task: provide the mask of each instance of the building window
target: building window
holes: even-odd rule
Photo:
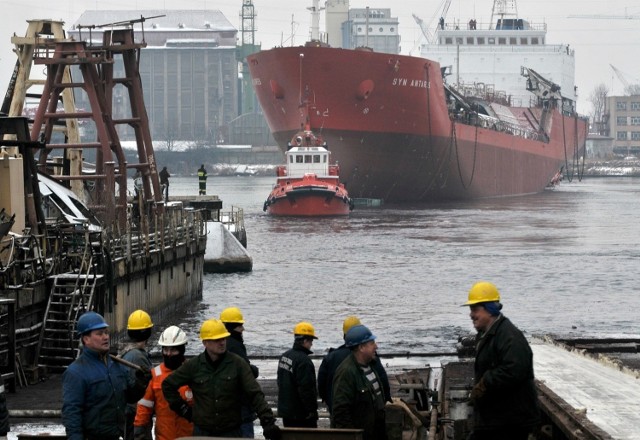
[[[479,45],[483,45],[485,44],[485,40],[484,37],[478,37],[477,40],[477,44]]]
[[[527,45],[528,43],[528,39],[526,38],[520,38],[520,44],[523,45]]]
[[[640,140],[640,131],[634,131],[632,132],[631,133],[631,140]]]
[[[512,45],[516,45],[517,43],[517,38],[515,37],[510,37],[509,44]]]
[[[459,38],[456,38],[456,44],[463,44],[463,39],[461,37],[457,37]]]
[[[622,101],[618,101],[617,103],[616,101],[616,109],[619,110],[626,110],[627,106],[626,107],[626,102]]]
[[[640,125],[640,117],[636,116],[633,116],[632,115],[630,124],[633,125]]]
[[[382,33],[384,30],[381,26],[379,29],[379,33],[380,31]]]
[[[446,39],[445,37],[445,43],[446,45],[450,45],[453,44],[453,39],[451,37],[447,37]]]
[[[467,37],[466,44],[471,45],[475,44],[474,43],[474,38],[472,37]]]
[[[621,132],[617,132],[617,140],[627,140],[627,132],[625,131],[619,131]]]
[[[539,43],[539,41],[537,37],[532,37],[531,40],[531,44],[534,45],[538,45]]]
[[[627,125],[627,117],[625,116],[617,116],[616,119],[616,125],[620,126],[624,126]]]
[[[361,33],[362,32],[362,28],[360,27],[358,27],[357,30],[358,33]]]
[[[501,45],[506,45],[506,38],[502,37],[501,37],[499,38],[498,39],[498,44]]]
[[[390,33],[391,31],[393,33],[395,30],[394,26],[393,28],[392,26],[390,29]]]
[[[488,44],[495,44],[495,38],[491,37],[490,36],[487,40]]]
[[[640,110],[640,102],[631,102],[630,105],[630,110]]]

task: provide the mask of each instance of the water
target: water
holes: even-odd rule
[[[292,344],[292,328],[298,321],[309,320],[320,338],[313,346],[316,354],[340,343],[342,319],[356,313],[375,333],[381,354],[452,352],[458,336],[474,332],[465,307],[461,307],[473,282],[484,278],[497,284],[502,296],[503,312],[529,335],[550,333],[567,337],[618,336],[639,337],[637,324],[640,238],[637,220],[640,216],[640,178],[593,178],[582,182],[564,183],[558,188],[538,195],[460,203],[403,206],[391,205],[373,209],[356,209],[349,218],[314,219],[274,218],[263,213],[262,206],[275,180],[269,177],[208,178],[208,194],[218,194],[228,210],[232,205],[244,208],[249,250],[254,260],[254,270],[246,274],[205,274],[203,302],[174,322],[187,330],[191,338],[187,352],[194,355],[203,349],[196,336],[203,320],[218,316],[223,308],[233,305],[242,308],[246,322],[245,342],[264,378],[275,376],[275,362],[255,360],[258,355],[279,355]],[[14,440],[19,432],[62,434],[64,428],[58,424],[28,424],[13,426],[8,438]],[[192,195],[197,194],[197,178],[171,178],[171,194]],[[412,365],[409,359],[399,359],[395,366]]]
[[[529,335],[550,333],[567,337],[638,336],[635,312],[640,304],[637,293],[640,241],[637,219],[640,215],[640,178],[594,178],[572,183],[563,182],[558,189],[531,196],[438,204],[386,205],[380,208],[357,209],[347,218],[310,219],[269,217],[261,208],[275,180],[270,177],[213,177],[208,180],[208,194],[218,194],[228,210],[232,204],[244,209],[249,251],[255,263],[251,274],[207,274],[204,279],[203,303],[178,321],[193,335],[192,354],[202,350],[196,336],[201,321],[218,315],[225,306],[240,306],[245,316],[245,340],[252,355],[278,355],[292,344],[292,326],[305,319],[313,324],[320,339],[313,345],[316,354],[340,343],[342,319],[354,313],[376,333],[382,354],[452,351],[458,337],[473,331],[466,308],[461,307],[473,282],[484,279],[494,282],[501,292],[505,315]],[[197,194],[197,178],[171,178],[172,194]]]

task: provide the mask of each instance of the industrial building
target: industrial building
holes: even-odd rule
[[[253,114],[249,116],[247,130],[243,130],[242,99],[243,87],[239,80],[238,31],[219,10],[146,10],[142,11],[90,10],[83,13],[68,32],[69,36],[81,40],[91,40],[92,44],[101,44],[91,36],[91,27],[113,23],[126,24],[128,20],[138,20],[144,16],[144,22],[134,24],[136,42],[146,43],[140,54],[140,73],[148,117],[153,138],[168,145],[181,141],[190,141],[196,147],[228,143],[274,145],[265,122],[257,122]],[[127,104],[123,101],[127,94],[124,86],[115,90],[113,98],[113,118],[126,118]],[[133,129],[120,127],[122,139],[133,140]],[[76,96],[78,107],[87,106],[86,97]],[[116,58],[114,67],[116,77],[123,68]],[[243,91],[252,94],[252,89]]]
[[[611,96],[607,97],[605,114],[608,121],[609,135],[613,140],[613,153],[620,156],[640,156],[640,95],[635,94],[624,96]]]

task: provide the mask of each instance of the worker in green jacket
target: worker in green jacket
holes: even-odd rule
[[[198,170],[197,175],[198,173],[199,187],[199,195],[206,195],[206,188],[207,172],[204,166],[204,164],[201,164],[201,166]]]
[[[243,358],[226,350],[226,340],[230,335],[221,320],[211,319],[204,322],[200,329],[200,338],[205,348],[204,352],[186,362],[165,379],[162,385],[162,391],[171,409],[194,424],[193,437],[242,437],[240,426],[242,422],[241,409],[243,401],[242,396],[246,395],[252,408],[257,414],[262,426],[264,438],[278,440],[281,434],[272,411],[266,402],[265,397],[248,364]],[[191,388],[194,398],[193,409],[180,397],[179,390],[185,384]]]
[[[386,440],[385,409],[385,399],[382,382],[375,368],[376,348],[375,337],[365,325],[356,325],[347,331],[345,338],[345,346],[351,350],[350,355],[342,362],[336,371],[333,381],[333,400],[331,418],[331,427],[341,429],[363,429],[363,440]]]

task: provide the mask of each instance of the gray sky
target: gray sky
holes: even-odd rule
[[[576,52],[576,81],[579,96],[578,109],[583,115],[590,112],[589,94],[597,84],[604,83],[610,90],[610,94],[622,94],[623,85],[610,68],[611,63],[626,75],[627,81],[640,84],[640,3],[636,0],[519,0],[518,11],[521,18],[537,23],[546,22],[548,27],[547,44],[569,44]],[[26,20],[43,18],[62,19],[70,26],[85,9],[220,9],[235,27],[239,29],[242,0],[0,0],[2,11],[0,18],[0,92],[3,96],[15,62],[10,41],[12,34],[24,35],[27,27]],[[303,44],[309,36],[310,16],[306,8],[311,5],[311,0],[252,0],[257,14],[256,23],[257,29],[256,40],[265,49],[281,44],[290,45],[293,28],[295,45]],[[350,0],[350,7],[391,8],[392,16],[399,18],[402,54],[420,55],[417,46],[422,34],[412,17],[413,12],[427,23],[436,15],[443,0],[426,1],[422,0]],[[464,23],[474,16],[478,22],[489,22],[493,0],[453,0],[446,21],[457,19]],[[636,15],[637,19],[577,19],[568,17],[575,14],[612,15]]]

